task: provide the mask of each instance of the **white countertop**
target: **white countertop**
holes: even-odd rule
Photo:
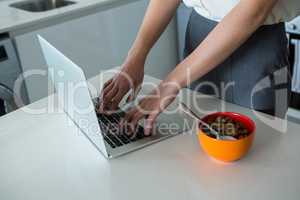
[[[20,29],[27,28],[27,27],[42,23],[46,23],[51,20],[57,20],[64,21],[63,17],[67,17],[67,16],[71,17],[80,16],[80,12],[91,12],[89,13],[97,12],[97,10],[105,9],[116,6],[131,2],[138,1],[136,0],[71,0],[77,3],[76,4],[44,12],[29,12],[8,6],[13,3],[19,2],[24,0],[0,0],[0,33],[14,31]]]
[[[215,200],[213,199],[246,200],[260,199],[265,200],[299,199],[300,193],[300,158],[299,154],[300,138],[300,126],[293,123],[288,122],[288,133],[282,134],[265,125],[254,116],[252,111],[232,104],[224,104],[228,110],[247,114],[256,121],[257,133],[253,148],[245,158],[237,162],[230,164],[219,163],[211,159],[200,149],[195,134],[183,134],[161,142],[111,161],[106,160],[80,132],[75,125],[67,124],[67,117],[64,113],[40,114],[36,115],[26,114],[22,109],[0,118],[0,199],[7,200],[39,200],[44,199],[83,200],[111,200],[170,199],[175,200],[192,199]],[[212,98],[203,98],[196,101],[204,109],[218,108],[223,101]],[[47,104],[47,98],[28,106],[42,108]],[[185,89],[182,94],[193,95],[197,94]],[[94,78],[93,83],[100,86]]]

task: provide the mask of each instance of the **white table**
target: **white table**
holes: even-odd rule
[[[245,158],[232,164],[226,164],[213,161],[200,149],[195,135],[187,134],[177,136],[111,161],[106,160],[80,132],[76,126],[67,123],[67,116],[62,113],[55,113],[34,115],[25,113],[22,109],[0,118],[0,200],[6,200],[55,200],[75,200],[79,199],[86,200],[113,200],[170,199],[175,200],[192,199],[203,200],[222,199],[239,200],[268,199],[277,200],[288,199],[299,199],[300,195],[300,158],[299,154],[300,142],[299,125],[288,123],[288,133],[282,134],[274,130],[256,119],[250,110],[231,104],[225,104],[228,110],[244,113],[255,119],[257,126],[257,136],[253,148]],[[198,104],[207,109],[217,108],[222,102],[212,98],[200,99]],[[28,106],[32,107],[46,107],[47,98]],[[183,93],[190,95],[198,95],[186,89]],[[94,78],[93,83],[97,84]]]

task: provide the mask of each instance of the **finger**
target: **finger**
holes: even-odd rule
[[[105,93],[106,95],[108,90],[109,91],[110,91],[114,85],[112,81],[112,79],[110,80],[104,84],[104,86],[99,96],[98,101],[99,106],[103,104],[104,100]]]
[[[132,119],[136,112],[137,112],[139,111],[135,108],[133,108],[127,112],[124,118],[124,121],[128,122],[129,123],[130,123]]]
[[[104,113],[105,111],[103,103],[99,103],[98,107],[97,108],[97,113]]]
[[[131,93],[128,97],[126,101],[127,103],[135,100],[137,96],[141,89],[141,85],[137,85],[139,86],[134,87],[132,91],[131,92]]]
[[[109,104],[101,104],[99,107],[98,111],[96,112],[107,115],[111,115],[113,112],[108,105]]]
[[[112,79],[111,78],[111,82],[110,80],[109,83],[104,87],[102,93],[101,91],[102,96],[108,95],[107,94],[114,86],[115,85]]]
[[[113,96],[114,98],[117,93],[118,93],[119,89],[118,85],[114,85],[110,90],[111,91],[106,92],[108,93],[104,95],[103,98],[104,103],[111,102],[112,102]]]
[[[108,91],[111,91],[114,85],[112,82],[111,84],[107,85],[105,89],[104,88],[100,95],[99,100],[99,107],[103,110],[105,110],[105,108],[108,103],[105,99],[106,96]]]
[[[107,107],[106,104],[105,105],[103,98],[102,101],[99,97],[97,108],[96,106],[97,113],[106,114]]]
[[[106,87],[113,82],[113,78],[110,79],[106,82],[105,83],[103,86],[104,89]]]
[[[114,104],[113,97],[117,94],[119,90],[117,86],[114,86],[112,90],[106,95],[103,98],[103,100],[102,105],[104,110],[105,108],[105,112],[107,112],[107,113],[111,111],[111,107],[112,108]]]
[[[119,90],[119,91],[113,99],[112,102],[113,100],[113,104],[110,106],[112,106],[111,109],[113,110],[117,110],[119,107],[119,105],[125,94],[123,93],[125,92],[123,92]]]
[[[124,117],[120,119],[120,123],[119,121],[120,125],[121,126],[122,126],[129,120],[133,113],[132,114],[133,110],[132,108],[131,110],[130,110],[126,112]]]
[[[149,136],[151,133],[153,129],[156,119],[158,115],[158,112],[157,112],[153,114],[150,114],[146,120],[145,121],[144,132],[145,136]]]
[[[108,88],[108,87],[112,87],[113,86],[112,82],[113,84],[113,79],[111,79],[105,83],[104,84],[102,87],[101,94],[102,96],[104,93]]]
[[[126,100],[127,104],[128,103],[134,100],[134,96],[133,91],[130,91],[130,93]]]
[[[136,112],[133,116],[129,125],[130,125],[130,131],[131,135],[133,132],[133,135],[131,136],[135,137],[136,135],[136,134],[138,123],[144,116],[145,115],[140,112]]]
[[[125,130],[127,131],[125,131],[127,135],[130,135],[130,131],[127,130],[130,130],[130,126],[131,120],[137,111],[136,109],[134,109],[130,110],[130,111],[126,113],[125,117],[120,120],[120,127]]]

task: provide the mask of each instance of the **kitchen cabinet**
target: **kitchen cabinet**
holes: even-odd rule
[[[0,36],[0,116],[16,109],[24,104],[25,105],[28,103],[27,92],[24,84],[17,80],[21,80],[22,76],[21,77],[22,72],[18,60],[17,53],[14,47],[12,40],[5,33]]]
[[[299,76],[298,76],[300,68],[300,36],[300,16],[290,22],[286,24],[286,30],[289,36],[289,53],[290,51],[289,61],[291,65],[292,89],[292,93],[290,99],[290,107],[288,113],[288,120],[295,122],[300,124],[300,105]]]
[[[84,17],[45,28],[32,32],[16,36],[14,39],[18,52],[22,68],[26,76],[26,84],[30,101],[33,102],[41,98],[48,96],[51,92],[51,85],[48,85],[47,67],[38,43],[36,35],[39,34],[45,38],[59,50],[82,68],[88,79],[102,71],[122,64],[142,22],[144,14],[148,4],[148,0],[143,0],[132,3]],[[154,76],[158,78],[162,78],[170,71],[171,71],[178,62],[176,24],[174,20],[170,25],[151,52],[146,65],[146,74]]]

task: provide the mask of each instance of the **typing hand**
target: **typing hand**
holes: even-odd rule
[[[144,78],[144,61],[139,61],[133,60],[135,61],[127,61],[122,67],[121,71],[111,79],[105,83],[103,88],[99,99],[99,103],[98,112],[102,113],[109,114],[115,111],[118,107],[120,102],[127,93],[131,90],[131,94],[129,96],[127,100],[128,102],[134,100],[139,90]]]
[[[144,130],[144,134],[148,136],[150,135],[155,123],[156,119],[161,112],[175,99],[180,89],[177,85],[171,82],[163,82],[147,96],[140,101],[138,105],[132,108],[126,113],[125,118],[121,122],[121,126],[125,126],[129,124],[131,128],[132,127],[137,127],[139,120],[145,118]]]

